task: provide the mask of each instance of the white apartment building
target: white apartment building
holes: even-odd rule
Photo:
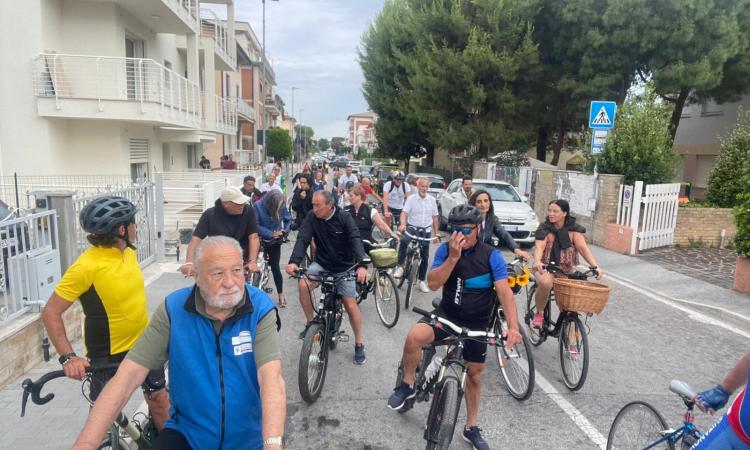
[[[264,105],[265,97],[255,100],[255,86],[247,95],[241,82],[244,67],[254,68],[260,48],[251,30],[238,30],[236,39],[233,0],[202,2],[195,0],[25,0],[5,2],[0,19],[0,56],[4,62],[0,67],[0,175],[123,174],[139,177],[161,170],[180,170],[195,166],[206,146],[220,142],[223,149],[257,148],[252,138],[258,107]],[[214,3],[226,8],[226,20],[219,20],[212,11],[201,9],[200,3]],[[238,43],[244,48],[238,61]],[[218,166],[218,157],[211,162]]]
[[[355,154],[360,147],[365,148],[371,153],[377,147],[377,143],[374,126],[377,119],[377,114],[371,111],[351,115],[347,117],[348,125],[347,146],[351,147]]]

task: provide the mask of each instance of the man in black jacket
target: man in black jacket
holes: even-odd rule
[[[367,281],[367,271],[363,262],[366,257],[356,224],[350,214],[335,207],[331,192],[319,190],[312,195],[312,214],[308,214],[302,222],[293,251],[286,270],[289,275],[295,274],[309,244],[313,238],[316,243],[315,259],[306,272],[312,277],[323,271],[337,273],[343,273],[355,265],[359,265],[356,272],[358,282],[363,283]],[[343,298],[343,303],[348,315],[355,337],[355,364],[364,364],[366,360],[361,329],[361,314],[356,301],[356,285],[354,280],[339,281],[336,287],[338,292]],[[304,278],[299,281],[300,302],[306,316],[307,324],[299,338],[303,338],[313,317],[313,312],[310,293],[312,282]]]
[[[294,189],[291,205],[291,209],[296,213],[295,222],[295,228],[299,228],[303,220],[307,215],[310,210],[312,210],[312,192],[308,175],[302,174],[298,179],[299,186]]]

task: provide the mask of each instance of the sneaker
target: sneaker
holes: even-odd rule
[[[397,266],[394,271],[393,274],[393,275],[395,278],[399,278],[403,277],[404,270],[403,267],[399,266]]]
[[[473,426],[467,429],[465,427],[462,435],[464,440],[472,445],[474,450],[489,450],[490,448],[486,441],[482,438],[481,433],[481,429],[477,426]]]
[[[543,325],[543,315],[539,313],[536,313],[532,321],[532,327],[539,329],[541,329]]]
[[[304,340],[306,333],[309,328],[311,324],[311,322],[310,322],[308,323],[307,323],[301,332],[300,331],[299,338],[300,340]]]
[[[393,393],[388,400],[387,404],[390,409],[394,410],[398,410],[402,408],[407,400],[414,398],[416,395],[416,390],[407,384],[402,382],[401,385],[396,388]]]
[[[419,290],[424,293],[429,293],[430,291],[430,290],[425,281],[420,281],[419,284]]]
[[[354,363],[358,365],[363,365],[366,361],[366,357],[364,348],[364,344],[358,344],[360,345],[355,345],[355,350]]]

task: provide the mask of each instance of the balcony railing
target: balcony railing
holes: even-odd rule
[[[233,158],[237,163],[239,168],[245,168],[250,166],[257,165],[261,163],[260,152],[253,150],[244,150],[236,149],[232,150],[233,154]]]
[[[236,42],[234,37],[212,10],[206,9],[200,9],[201,23],[201,35],[214,38],[215,44],[215,52],[218,54],[233,67],[236,67]]]
[[[246,100],[238,98],[233,98],[237,103],[237,108],[238,114],[251,121],[256,121],[256,112],[254,108]]]
[[[226,134],[235,134],[238,126],[237,115],[237,102],[230,98],[223,98],[215,94],[211,99],[210,95],[204,92],[204,107],[212,107],[214,116],[213,123],[206,123],[206,128]],[[204,119],[209,119],[209,114],[204,114]]]
[[[107,102],[116,101],[132,102],[140,106],[140,112],[144,114],[146,106],[157,104],[161,114],[165,114],[177,120],[199,125],[201,121],[201,110],[200,91],[197,85],[171,70],[150,59],[44,53],[37,56],[33,62],[33,78],[34,90],[37,97],[55,98],[55,109],[60,110],[66,100],[97,100],[99,112],[104,112]]]
[[[264,104],[266,109],[269,113],[273,115],[277,115],[280,114],[280,109],[274,97],[270,96],[266,96]]]

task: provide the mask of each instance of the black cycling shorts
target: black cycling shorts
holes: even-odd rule
[[[465,340],[464,345],[463,357],[467,362],[480,363],[484,363],[486,359],[487,345],[485,342],[481,342],[474,340]],[[432,311],[433,314],[445,318],[449,320],[457,325],[465,327],[471,330],[487,330],[490,325],[490,318],[484,319],[463,320],[454,318],[449,316],[442,310],[438,308]],[[442,340],[454,335],[442,329],[438,329],[433,326],[433,332],[436,340]],[[424,316],[418,323],[429,324],[430,319]]]
[[[151,370],[141,386],[145,396],[149,396],[153,392],[166,388],[166,378],[164,368]],[[116,368],[111,370],[97,371],[91,375],[90,390],[89,398],[94,403],[106,384],[116,374]],[[105,364],[120,363],[124,360],[127,352],[123,352],[118,354],[100,358],[95,358],[90,361],[92,366]]]

